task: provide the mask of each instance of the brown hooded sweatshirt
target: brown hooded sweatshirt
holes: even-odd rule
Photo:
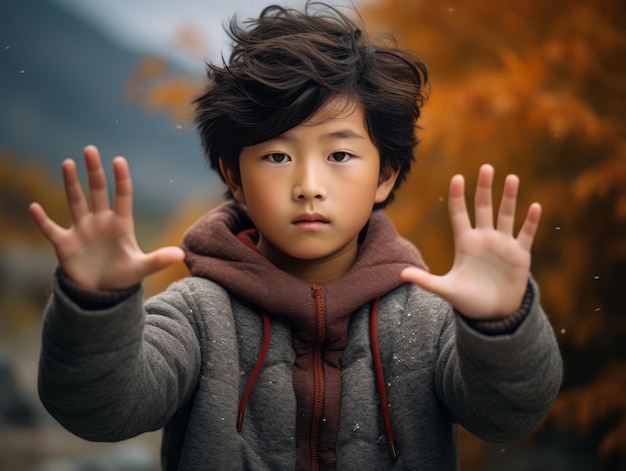
[[[276,268],[256,250],[257,233],[247,215],[245,208],[234,203],[228,203],[200,219],[184,236],[183,247],[186,252],[186,262],[192,275],[210,279],[270,316],[281,318],[292,326],[294,349],[296,353],[296,360],[293,370],[293,384],[297,401],[296,437],[297,455],[297,469],[334,469],[336,461],[336,441],[339,427],[342,386],[342,356],[347,344],[350,318],[352,313],[404,283],[399,277],[401,270],[410,265],[426,268],[421,256],[413,245],[399,236],[390,220],[380,211],[374,211],[362,237],[362,243],[355,264],[345,276],[325,286],[315,285],[311,286]]]

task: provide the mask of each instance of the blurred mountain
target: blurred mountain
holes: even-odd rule
[[[107,38],[70,12],[48,1],[34,0],[9,0],[3,2],[0,17],[0,150],[8,150],[24,159],[33,160],[51,168],[58,176],[61,161],[69,156],[80,160],[82,149],[86,144],[96,144],[100,149],[109,174],[110,160],[120,154],[128,158],[133,174],[137,205],[158,212],[170,209],[184,198],[197,193],[209,197],[222,192],[217,179],[204,163],[198,137],[191,123],[175,123],[170,116],[149,113],[139,105],[124,99],[124,87],[142,57]]]

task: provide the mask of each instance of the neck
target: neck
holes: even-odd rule
[[[309,259],[304,259],[292,257],[285,253],[279,250],[260,235],[259,236],[258,249],[271,263],[281,270],[310,285],[316,284],[324,286],[338,279],[347,273],[353,266],[357,256],[358,250],[358,244],[356,239],[338,251],[323,258]]]

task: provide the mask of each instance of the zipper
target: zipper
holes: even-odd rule
[[[314,383],[313,404],[310,439],[310,448],[311,470],[315,471],[319,471],[319,458],[318,456],[320,431],[323,419],[324,406],[325,386],[323,366],[323,348],[326,335],[326,310],[323,293],[323,287],[316,284],[312,287],[315,304],[316,316],[316,331],[315,342],[313,348],[313,377]]]

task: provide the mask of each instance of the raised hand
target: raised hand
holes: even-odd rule
[[[540,218],[541,208],[537,202],[531,205],[517,237],[513,233],[519,178],[514,175],[507,175],[495,227],[493,221],[492,188],[494,169],[489,165],[484,165],[480,168],[475,196],[475,227],[473,227],[467,210],[464,193],[464,179],[460,174],[451,178],[449,194],[449,210],[453,234],[455,254],[453,265],[449,272],[441,277],[413,267],[403,270],[401,277],[447,299],[457,310],[467,317],[484,320],[502,318],[512,314],[520,307],[528,281],[531,257],[530,251]]]
[[[74,225],[66,229],[55,223],[38,203],[32,203],[29,208],[32,216],[41,231],[54,247],[60,266],[67,276],[84,288],[98,290],[112,290],[132,287],[149,275],[183,259],[185,253],[178,247],[166,247],[147,254],[142,252],[136,240],[132,210],[132,184],[128,166],[124,157],[116,157],[113,162],[115,188],[113,207],[110,206],[105,173],[96,147],[89,146],[84,149],[84,160],[87,167],[90,205],[88,204],[77,175],[75,162],[70,159],[63,162],[62,167],[67,200]]]

